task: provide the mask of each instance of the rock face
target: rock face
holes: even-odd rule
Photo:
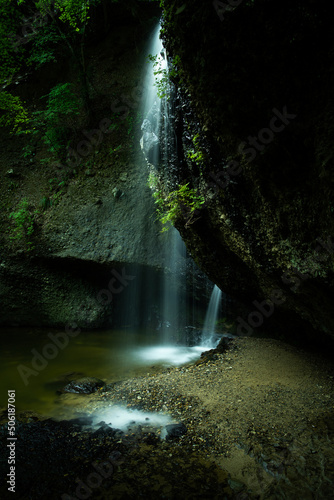
[[[148,162],[154,164],[159,155],[159,140],[157,136],[152,129],[152,124],[146,117],[141,127],[142,133],[143,134],[140,143],[143,152]]]
[[[197,263],[221,289],[243,301],[247,309],[237,320],[239,332],[247,334],[262,328],[274,332],[300,336],[302,343],[308,337],[333,342],[334,323],[332,300],[334,290],[333,259],[333,147],[330,138],[333,128],[334,107],[331,92],[333,81],[333,59],[326,56],[333,48],[330,22],[324,5],[311,2],[243,2],[235,8],[224,9],[219,2],[183,1],[183,11],[175,15],[173,1],[165,0],[164,5],[164,42],[170,58],[177,57],[177,68],[183,84],[175,102],[175,128],[181,148],[178,159],[184,165],[178,183],[188,183],[206,200],[190,224],[181,214],[176,224]],[[168,194],[168,182],[164,187]]]
[[[141,99],[144,90],[144,74],[148,66],[143,59],[159,8],[153,5],[142,6],[142,25],[117,3],[111,16],[117,24],[105,37],[97,30],[92,47],[86,50],[92,87],[96,93],[91,95],[92,116],[89,123],[83,119],[75,124],[76,131],[70,147],[58,157],[50,153],[41,138],[30,145],[32,152],[29,158],[22,155],[22,138],[3,133],[0,138],[0,181],[2,188],[0,219],[0,325],[17,326],[42,326],[63,327],[69,323],[86,328],[151,324],[154,329],[159,321],[159,302],[164,275],[174,283],[178,280],[166,266],[166,235],[161,233],[161,225],[156,219],[154,200],[147,184],[148,169],[140,147]],[[66,60],[58,62],[56,71],[52,64],[47,69],[19,84],[20,96],[25,98],[29,107],[34,99],[41,105],[40,97],[48,92],[61,79],[71,81]],[[21,199],[28,199],[27,212],[32,218],[37,209],[30,243],[26,234],[19,240],[13,239],[14,222],[10,214],[19,210]],[[145,149],[148,157],[158,144],[154,132],[158,118],[154,106],[150,111],[145,129]],[[195,290],[197,304],[206,293],[207,277],[197,269],[192,275],[197,283]],[[110,130],[101,126],[106,121],[111,124]],[[186,267],[190,259],[188,254],[183,260]],[[79,144],[85,144],[86,151],[80,151]],[[156,312],[157,322],[151,319]]]

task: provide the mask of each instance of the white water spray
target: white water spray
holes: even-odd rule
[[[202,334],[202,345],[207,347],[212,348],[216,347],[217,341],[215,334],[215,328],[219,310],[219,305],[220,307],[222,293],[220,289],[215,285],[212,292],[208,308],[206,315],[203,329]]]
[[[155,57],[155,71],[150,64],[147,68],[144,80],[144,92],[141,109],[145,118],[142,124],[141,129],[143,134],[140,143],[143,152],[148,162],[155,165],[159,162],[159,133],[161,125],[161,100],[158,95],[157,88],[157,84],[162,77],[163,71],[167,69],[167,57],[161,41],[159,37],[160,33],[160,23],[152,34],[148,48],[149,55]]]

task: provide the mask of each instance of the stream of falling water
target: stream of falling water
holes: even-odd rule
[[[150,64],[147,68],[144,83],[145,93],[142,107],[144,119],[142,125],[141,147],[148,163],[154,167],[158,166],[162,156],[164,165],[172,152],[170,144],[159,144],[160,131],[163,126],[164,138],[168,137],[170,124],[168,107],[166,99],[158,96],[157,83],[164,78],[164,72],[168,72],[167,55],[159,38],[160,30],[160,25],[158,25],[152,35],[148,50],[155,59],[154,69]],[[181,271],[186,255],[186,248],[179,233],[173,226],[164,235],[164,276],[160,294],[161,312],[160,340],[165,345],[175,344],[175,340],[179,340],[179,333],[185,326],[185,316],[181,310],[186,287],[185,276]]]
[[[207,341],[205,345],[189,347],[184,345],[183,336],[187,324],[186,301],[187,288],[186,261],[186,247],[178,231],[172,225],[164,235],[164,276],[160,288],[160,311],[161,319],[159,335],[160,345],[155,345],[150,349],[146,348],[137,354],[153,361],[162,360],[167,358],[170,362],[181,357],[186,362],[199,355],[204,350],[212,348],[212,342]],[[140,142],[142,150],[150,168],[151,172],[159,172],[160,168],[164,173],[168,173],[172,162],[171,158],[175,159],[177,147],[175,134],[170,119],[172,106],[167,96],[159,97],[157,87],[162,84],[168,87],[166,75],[168,71],[167,55],[159,37],[160,31],[160,24],[154,31],[147,50],[152,55],[155,62],[154,67],[147,65],[144,83],[145,92],[143,97],[142,106],[143,123],[141,127],[142,135]],[[168,88],[164,88],[163,94],[168,93]]]
[[[221,303],[222,291],[215,285],[212,292],[209,304],[204,323],[202,335],[202,345],[209,348],[214,348],[217,344],[217,337],[215,334],[216,323],[218,316],[219,310]]]
[[[28,384],[23,384],[16,366],[29,366],[36,356],[40,356],[45,346],[50,345],[50,339],[44,329],[10,329],[2,332],[6,342],[6,349],[2,349],[0,353],[1,375],[0,379],[3,395],[8,388],[15,388],[19,403],[18,409],[38,411],[49,415],[54,414],[55,408],[63,407],[65,399],[56,400],[55,391],[63,387],[67,374],[75,374],[79,377],[93,375],[108,381],[116,381],[146,373],[148,369],[166,365],[181,365],[198,359],[200,353],[212,347],[199,345],[191,346],[185,345],[177,334],[193,321],[195,314],[195,302],[190,306],[191,318],[186,317],[185,295],[187,290],[186,275],[186,248],[178,231],[174,228],[170,228],[164,239],[165,243],[164,256],[165,272],[161,283],[157,283],[158,278],[152,276],[144,270],[130,270],[136,277],[129,288],[128,300],[124,300],[124,313],[127,322],[123,330],[84,331],[77,337],[72,339],[66,349],[59,348],[59,354],[38,373],[38,377],[32,376]],[[146,137],[153,145],[157,145],[160,125],[166,127],[168,123],[167,106],[164,106],[164,116],[161,120],[161,100],[157,95],[154,76],[151,65],[147,64],[142,107]],[[159,293],[162,324],[159,333],[145,328],[143,319],[147,318],[150,304],[157,304],[156,297]],[[152,36],[148,52],[161,58],[162,65],[166,65],[166,56],[159,38],[160,25],[157,27]],[[125,420],[129,416],[118,409],[115,415],[108,414],[108,418]],[[153,147],[152,163],[158,159],[153,156],[159,154],[158,148]],[[62,331],[55,330],[54,335],[65,335]],[[194,268],[195,264],[192,260],[189,266]],[[149,219],[144,212],[143,218]]]

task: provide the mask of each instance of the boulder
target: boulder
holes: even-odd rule
[[[153,131],[151,122],[147,119],[145,119],[142,124],[141,129],[143,131],[143,135],[140,141],[141,148],[145,157],[149,163],[155,165],[159,156],[159,140],[157,136]]]
[[[105,382],[97,378],[91,377],[84,377],[79,379],[72,381],[63,388],[62,392],[67,393],[90,394],[100,389],[105,388]]]
[[[166,436],[166,440],[174,440],[178,439],[185,434],[186,434],[187,430],[186,426],[182,423],[178,423],[176,424],[170,424],[166,426],[167,435]]]

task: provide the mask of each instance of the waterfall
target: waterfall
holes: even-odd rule
[[[214,348],[217,344],[217,340],[215,334],[215,325],[217,320],[222,294],[221,290],[215,285],[212,292],[208,308],[205,319],[202,335],[202,345],[208,347]]]
[[[158,239],[163,248],[163,273],[157,288],[160,292],[155,298],[159,304],[159,309],[158,313],[160,322],[158,326],[157,339],[161,344],[143,352],[144,357],[152,356],[156,359],[160,357],[176,358],[178,353],[185,357],[194,357],[200,352],[211,347],[199,346],[200,332],[193,326],[188,325],[187,320],[195,321],[197,309],[194,305],[194,294],[192,301],[188,300],[187,287],[189,292],[194,290],[194,284],[187,277],[187,269],[194,274],[195,265],[192,260],[187,254],[185,245],[177,229],[170,225],[168,231],[162,233]],[[166,52],[159,37],[160,31],[159,24],[152,34],[147,51],[154,65],[146,65],[146,73],[144,79],[144,91],[142,102],[142,111],[143,121],[141,127],[142,136],[140,140],[140,145],[148,166],[150,177],[165,185],[171,191],[178,188],[178,179],[175,172],[178,167],[177,140],[174,128],[174,113],[171,87],[167,78],[168,68]],[[152,181],[152,190],[156,188]],[[188,310],[191,316],[188,319]],[[218,300],[216,310],[218,310]]]
[[[158,164],[160,152],[159,141],[159,133],[161,125],[161,100],[158,95],[157,91],[156,82],[161,78],[161,74],[155,75],[151,65],[147,65],[146,74],[144,80],[144,94],[142,102],[142,109],[144,118],[141,128],[143,134],[140,143],[143,152],[146,158],[147,162],[155,166]],[[160,31],[160,23],[153,33],[148,48],[148,53],[156,58],[156,66],[162,71],[167,70],[167,57],[161,41],[159,37]]]
[[[162,339],[164,344],[174,343],[181,340],[180,334],[186,325],[186,318],[184,312],[185,305],[183,300],[186,292],[186,274],[184,269],[186,254],[186,247],[179,233],[175,228],[170,228],[166,235],[165,252],[165,264],[166,266],[163,287],[162,307],[164,320],[162,331]]]
[[[148,49],[149,53],[155,58],[154,70],[151,65],[148,65],[144,82],[145,93],[142,106],[144,119],[141,127],[142,135],[140,142],[141,148],[148,163],[150,171],[155,172],[162,164],[164,172],[168,170],[168,161],[173,153],[170,141],[164,140],[160,145],[159,140],[162,134],[165,140],[172,132],[169,117],[169,105],[166,97],[158,96],[157,82],[166,81],[167,63],[167,55],[159,38],[160,30],[159,24],[152,35]],[[185,315],[180,312],[183,305],[186,287],[185,282],[185,273],[180,272],[185,264],[186,248],[177,230],[172,225],[167,232],[162,235],[164,250],[164,276],[162,280],[160,294],[161,323],[160,328],[160,339],[163,344],[174,344],[180,340],[180,332],[185,325]]]

